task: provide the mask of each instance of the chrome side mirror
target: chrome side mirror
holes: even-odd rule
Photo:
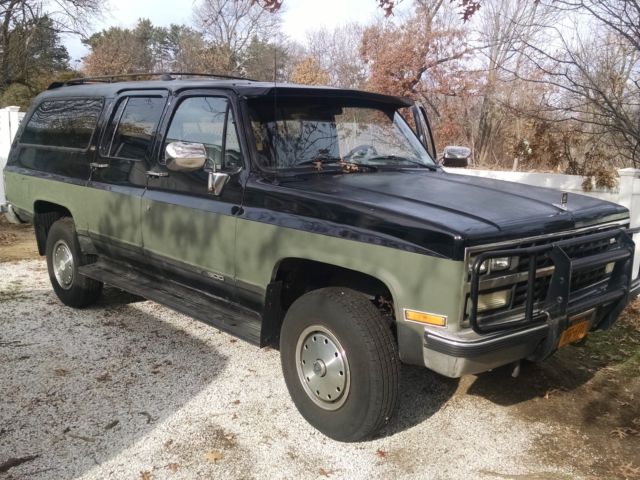
[[[228,173],[217,172],[215,163],[212,163],[212,167],[210,169],[206,169],[208,173],[208,192],[216,196],[219,196],[230,177]]]
[[[441,165],[446,167],[459,168],[466,168],[469,164],[469,160],[471,157],[472,152],[470,148],[462,146],[446,146],[443,151]]]
[[[176,141],[168,144],[165,149],[165,158],[166,166],[169,170],[187,172],[194,171],[202,169],[207,159],[207,155],[206,150],[203,144],[197,143]]]

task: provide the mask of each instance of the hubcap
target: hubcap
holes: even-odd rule
[[[74,273],[74,266],[72,253],[68,246],[63,240],[59,240],[54,246],[52,264],[54,275],[60,287],[66,290],[72,287]]]
[[[350,385],[350,371],[345,351],[333,333],[323,326],[315,325],[304,330],[299,338],[296,349],[296,362],[298,374],[302,385],[309,398],[322,408],[328,410],[336,410],[345,403]]]

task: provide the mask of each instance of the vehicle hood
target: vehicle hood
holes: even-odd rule
[[[628,217],[628,210],[620,205],[569,192],[566,206],[561,206],[561,191],[474,176],[451,174],[441,171],[406,171],[331,175],[326,173],[308,176],[301,180],[283,182],[282,186],[297,193],[299,204],[308,208],[315,204],[312,215],[368,230],[376,231],[450,257],[459,256],[464,247],[569,230]]]

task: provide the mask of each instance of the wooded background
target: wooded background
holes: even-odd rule
[[[369,24],[347,23],[333,29],[310,30],[302,43],[288,39],[281,31],[281,14],[287,0],[201,0],[193,6],[193,21],[188,25],[156,26],[144,18],[128,28],[116,27],[93,33],[90,24],[107,6],[99,0],[0,0],[0,106],[14,105],[26,108],[32,98],[52,81],[80,76],[160,71],[211,72],[243,76],[263,80],[358,88],[410,97],[423,103],[429,112],[440,151],[447,143],[472,146],[474,165],[486,168],[549,171],[585,175],[585,185],[614,186],[617,167],[640,166],[640,0],[405,0],[400,9],[393,1],[374,0],[387,15]],[[69,55],[61,41],[61,34],[79,34],[89,49],[79,71],[71,69]]]

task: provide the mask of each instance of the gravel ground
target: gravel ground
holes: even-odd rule
[[[73,310],[60,304],[51,289],[42,259],[0,264],[0,466],[0,479],[49,479],[72,478],[100,479],[285,478],[448,478],[553,479],[578,477],[570,466],[550,465],[536,449],[537,439],[554,434],[554,426],[523,421],[508,408],[478,396],[464,394],[461,381],[446,379],[419,368],[403,367],[402,392],[399,413],[375,441],[351,444],[336,443],[314,430],[301,418],[290,399],[281,375],[278,351],[262,350],[150,301],[143,302],[110,288],[100,305],[86,310]],[[23,459],[22,463],[7,469],[8,459]]]

